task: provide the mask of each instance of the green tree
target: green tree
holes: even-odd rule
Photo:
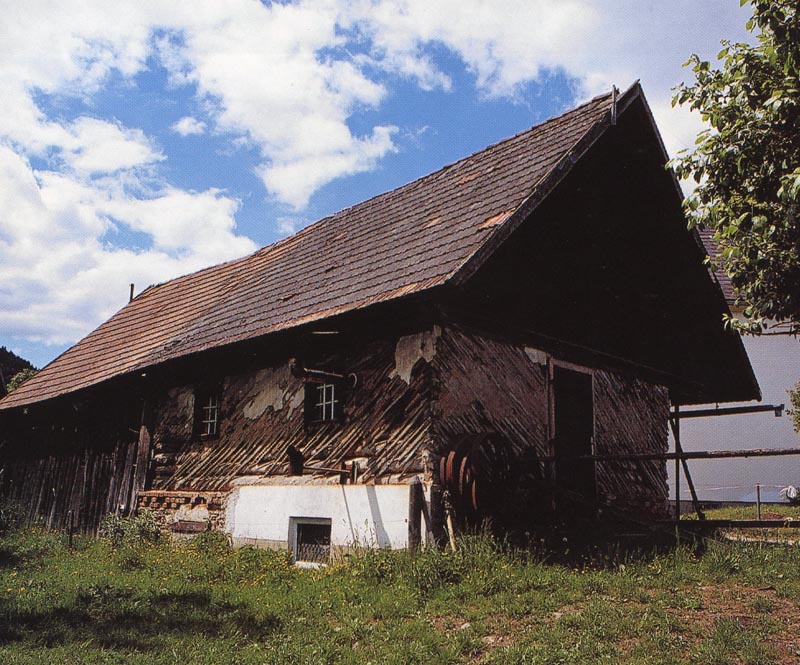
[[[693,177],[698,187],[684,202],[691,224],[712,230],[720,248],[720,268],[727,272],[735,289],[746,320],[742,324],[730,319],[729,324],[756,333],[800,333],[800,71],[800,3],[795,0],[752,0],[753,15],[746,27],[758,37],[755,44],[723,42],[716,68],[694,54],[686,64],[694,71],[695,83],[678,87],[673,102],[698,110],[711,127],[699,134],[694,151],[681,154],[671,163],[679,177]]]
[[[36,374],[38,370],[31,368],[26,368],[15,374],[8,382],[6,388],[8,393],[10,393],[19,387],[25,381]]]

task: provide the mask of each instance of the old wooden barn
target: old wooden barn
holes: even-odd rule
[[[252,255],[151,287],[0,403],[0,492],[54,527],[66,527],[71,514],[82,530],[94,530],[105,515],[149,507],[175,532],[222,528],[237,542],[294,549],[300,559],[319,560],[333,547],[358,543],[401,548],[441,532],[447,510],[457,524],[489,518],[497,525],[516,528],[623,513],[652,520],[666,516],[668,495],[665,461],[574,459],[591,455],[666,452],[668,410],[675,405],[757,399],[760,393],[739,337],[723,331],[724,298],[703,263],[705,254],[696,232],[687,230],[677,183],[665,167],[666,155],[642,91],[637,84],[621,95],[614,91],[409,184],[326,218]]]

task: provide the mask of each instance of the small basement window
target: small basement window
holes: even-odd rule
[[[217,436],[219,432],[220,412],[220,400],[218,391],[214,390],[196,391],[196,431],[203,437],[213,437]]]
[[[290,518],[292,549],[294,553],[295,563],[304,564],[325,564],[329,562],[331,550],[331,518]]]

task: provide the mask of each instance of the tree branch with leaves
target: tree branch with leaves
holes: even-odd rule
[[[752,0],[753,15],[746,27],[757,36],[757,44],[723,42],[716,68],[694,54],[686,64],[695,74],[695,83],[678,86],[673,102],[700,112],[711,127],[698,135],[694,151],[681,153],[671,164],[679,178],[693,178],[698,187],[683,202],[691,224],[712,230],[720,249],[718,268],[728,273],[744,315],[743,323],[731,318],[730,324],[758,334],[775,325],[792,334],[800,330],[800,2],[787,0]]]

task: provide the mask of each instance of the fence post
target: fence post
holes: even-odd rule
[[[678,404],[675,407],[675,416],[673,422],[673,436],[675,440],[675,450],[676,454],[675,463],[675,516],[676,520],[680,520],[681,513],[680,502],[680,474],[681,460],[680,427],[679,412],[680,408]]]
[[[761,507],[761,497],[760,484],[756,484],[756,493],[757,515],[757,520],[761,520],[762,516]]]

